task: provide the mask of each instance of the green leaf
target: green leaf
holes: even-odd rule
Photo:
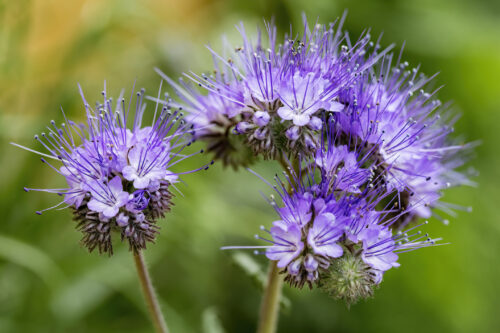
[[[232,260],[246,275],[250,277],[256,286],[262,291],[263,291],[266,285],[266,275],[261,268],[259,264],[254,258],[246,253],[242,252],[236,252],[232,254]],[[287,297],[282,294],[280,301],[280,306],[281,310],[286,312],[290,310],[291,306],[291,302]]]
[[[43,251],[35,247],[10,237],[4,235],[0,235],[0,257],[10,262],[23,267],[32,272],[47,284],[51,289],[55,289],[59,285],[65,280],[64,274],[54,261]]]
[[[202,314],[202,332],[205,333],[225,333],[225,330],[223,328],[222,324],[218,315],[215,307],[209,307],[204,310]]]

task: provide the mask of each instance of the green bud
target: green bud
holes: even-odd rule
[[[367,299],[373,295],[374,287],[376,286],[370,266],[363,262],[360,256],[357,256],[346,250],[344,254],[341,258],[333,260],[329,268],[323,272],[320,278],[320,288],[334,298],[344,300],[348,306],[355,303],[361,299]]]
[[[284,123],[277,121],[273,121],[271,127],[272,141],[274,145],[274,149],[278,151],[287,151],[288,147],[287,146],[289,140],[285,137],[285,132],[287,128]]]
[[[213,153],[216,160],[221,160],[224,166],[231,166],[235,171],[240,167],[247,167],[255,162],[256,158],[254,153],[248,146],[245,141],[246,139],[244,135],[238,135],[231,133],[232,129],[227,129],[226,132],[216,133],[202,137],[201,139],[207,142],[207,150]]]

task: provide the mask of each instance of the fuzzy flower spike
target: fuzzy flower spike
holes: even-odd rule
[[[436,241],[416,230],[420,226],[415,226],[404,233],[392,231],[391,226],[405,213],[390,209],[392,203],[387,193],[381,190],[382,177],[372,171],[377,169],[376,163],[370,163],[374,150],[367,152],[365,145],[361,145],[355,140],[346,140],[345,136],[337,130],[338,124],[331,118],[326,123],[327,130],[315,156],[302,159],[303,170],[295,171],[291,169],[285,175],[285,183],[276,177],[277,186],[269,185],[273,187],[281,200],[277,201],[273,195],[269,201],[279,215],[279,220],[274,221],[270,229],[260,227],[268,236],[256,235],[256,238],[269,244],[263,246],[233,247],[225,247],[225,249],[243,248],[252,248],[276,263],[290,285],[301,288],[306,284],[311,288],[317,286],[335,298],[343,299],[349,304],[372,295],[374,288],[380,284],[384,273],[393,267],[398,267],[398,253],[434,245]]]
[[[116,231],[122,239],[128,241],[130,248],[134,253],[146,248],[147,242],[153,242],[158,232],[157,220],[170,210],[172,203],[172,190],[180,175],[170,170],[171,166],[192,155],[182,155],[183,149],[191,143],[192,125],[188,125],[182,118],[182,113],[164,108],[158,110],[157,104],[150,126],[142,123],[145,112],[144,89],[137,93],[135,105],[135,115],[130,115],[131,101],[127,104],[121,96],[115,105],[112,99],[107,97],[105,88],[103,93],[104,103],[97,103],[95,110],[88,104],[80,88],[86,111],[86,124],[76,124],[64,116],[65,122],[59,126],[52,120],[47,133],[35,136],[35,140],[45,148],[47,152],[40,152],[15,144],[15,145],[43,156],[41,160],[66,179],[67,187],[55,189],[41,189],[25,188],[26,191],[41,191],[58,194],[65,199],[54,207],[69,207],[73,212],[77,227],[83,234],[82,243],[91,251],[97,248],[101,252],[113,253],[111,232]],[[200,169],[185,172],[192,172]]]
[[[187,79],[201,88],[197,89],[188,81],[175,82],[159,71],[160,75],[171,84],[182,100],[182,107],[189,112],[189,119],[199,130],[198,137],[208,143],[208,148],[227,165],[246,166],[253,161],[251,152],[266,159],[295,158],[302,154],[313,153],[318,143],[322,124],[321,119],[325,112],[340,112],[344,106],[338,99],[340,91],[377,62],[389,49],[380,51],[378,46],[370,42],[370,34],[364,34],[353,44],[342,30],[343,18],[338,22],[327,25],[316,24],[311,30],[304,17],[304,27],[301,33],[288,33],[282,41],[278,40],[276,27],[272,24],[266,24],[266,32],[263,36],[259,33],[255,42],[245,32],[242,24],[238,28],[243,40],[237,48],[227,46],[228,51],[221,55],[209,48],[214,57],[214,73],[209,75],[186,74]],[[167,99],[166,104],[176,102]]]

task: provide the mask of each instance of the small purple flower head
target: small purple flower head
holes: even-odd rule
[[[177,103],[167,96],[164,100],[159,101],[168,107],[172,107],[188,111],[185,120],[192,124],[195,130],[193,134],[195,139],[201,139],[206,143],[208,151],[214,154],[215,159],[222,161],[224,166],[231,166],[235,169],[240,166],[247,166],[255,160],[254,155],[250,148],[246,145],[243,137],[232,134],[236,127],[244,128],[244,123],[239,123],[236,121],[239,113],[240,105],[243,100],[243,96],[236,91],[236,95],[226,98],[217,93],[202,94],[188,83],[184,82],[181,77],[179,84],[157,69],[157,71],[175,90],[177,94],[182,98],[182,104]],[[234,83],[225,80],[230,74],[220,72],[225,68],[220,68],[215,70],[215,75],[220,82],[225,82],[229,85]],[[202,77],[209,79],[203,73]]]
[[[72,209],[79,228],[83,234],[82,242],[91,252],[96,248],[101,252],[112,254],[111,231],[117,231],[123,240],[127,240],[132,251],[137,252],[146,247],[147,242],[153,242],[158,232],[157,220],[170,210],[172,197],[171,188],[178,179],[178,174],[170,171],[170,167],[190,155],[180,154],[185,146],[190,144],[192,125],[187,125],[179,111],[170,111],[166,107],[159,110],[157,105],[150,125],[142,125],[146,106],[143,102],[144,90],[137,94],[135,114],[132,118],[124,99],[120,98],[116,104],[103,92],[104,102],[92,109],[81,92],[86,111],[86,123],[79,125],[66,119],[60,127],[53,120],[47,134],[34,137],[48,152],[43,153],[19,146],[43,156],[42,161],[64,177],[68,186],[61,189],[27,189],[59,194],[65,199],[55,207],[63,205]],[[57,168],[49,159],[59,162],[63,165]]]
[[[351,249],[352,254],[359,256],[364,263],[369,266],[369,271],[373,278],[373,282],[378,285],[382,280],[383,274],[391,268],[401,266],[397,261],[399,253],[434,245],[438,239],[433,239],[429,238],[428,234],[422,235],[421,230],[416,230],[422,225],[427,224],[427,221],[419,225],[414,226],[403,233],[402,231],[395,232],[389,227],[398,220],[399,216],[388,217],[387,213],[372,211],[361,215],[356,219],[351,222],[345,233],[345,241]]]
[[[374,179],[372,170],[376,168],[376,164],[371,161],[373,151],[359,144],[351,138],[345,137],[338,129],[338,124],[333,117],[326,119],[323,127],[321,143],[314,156],[313,165],[321,172],[322,186],[327,186],[326,191],[329,192],[333,190],[351,193],[361,193],[363,187],[378,181],[378,179]]]
[[[179,84],[160,73],[177,91],[196,128],[204,129],[198,137],[208,142],[209,148],[226,163],[237,162],[248,165],[251,160],[232,159],[231,136],[240,137],[245,146],[250,148],[256,156],[279,160],[283,155],[295,158],[301,154],[314,152],[320,140],[321,120],[325,113],[334,113],[343,110],[344,105],[338,101],[340,91],[351,84],[357,76],[368,70],[386,51],[378,52],[378,48],[370,46],[368,34],[361,36],[357,42],[351,43],[346,35],[342,33],[343,17],[338,24],[317,25],[311,30],[304,18],[304,32],[294,35],[288,35],[280,42],[277,38],[276,27],[270,23],[266,25],[267,36],[259,35],[255,43],[248,37],[243,26],[238,27],[242,37],[242,46],[230,49],[229,54],[220,55],[211,50],[215,61],[214,75],[185,75],[203,89],[203,93],[183,81]]]
[[[438,201],[443,190],[451,186],[471,183],[467,178],[455,170],[463,164],[463,152],[472,146],[468,144],[457,144],[450,137],[455,119],[451,118],[447,105],[443,106],[436,96],[437,90],[425,92],[434,77],[427,78],[423,74],[418,75],[418,68],[408,69],[409,64],[396,61],[395,67],[390,65],[393,63],[392,54],[384,56],[374,73],[360,75],[349,87],[340,93],[339,102],[345,105],[343,110],[335,114],[340,130],[347,136],[354,138],[373,151],[372,158],[378,167],[374,172],[384,178],[382,185],[387,192],[395,192],[401,209],[410,208],[410,213],[404,216],[395,226],[399,227],[418,217],[428,218],[432,215],[431,208],[444,206]]]
[[[287,191],[280,181],[278,192],[284,204],[280,208],[272,198],[271,203],[276,209],[280,217],[269,230],[261,227],[270,237],[256,237],[269,243],[264,253],[268,259],[275,261],[285,276],[285,281],[291,285],[300,288],[306,283],[311,289],[315,284],[333,297],[345,300],[349,305],[360,299],[370,297],[375,287],[381,283],[384,273],[394,267],[399,267],[398,254],[420,248],[434,245],[436,241],[416,230],[420,225],[415,226],[403,232],[396,232],[390,226],[398,220],[400,216],[409,212],[380,211],[376,210],[385,199],[378,189],[366,187],[363,192],[350,194],[326,187],[322,183],[332,182],[320,180],[315,185],[309,181],[314,178],[309,177],[307,183],[298,184],[298,177],[289,184]]]

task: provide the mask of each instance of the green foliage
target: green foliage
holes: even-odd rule
[[[237,266],[242,269],[245,274],[250,278],[251,278],[255,285],[259,290],[259,291],[263,292],[267,281],[266,273],[262,269],[262,265],[256,261],[256,260],[246,253],[237,251],[232,255],[232,259]],[[281,311],[284,311],[286,313],[290,311],[291,303],[289,299],[283,294],[280,300],[280,305]]]
[[[9,145],[10,140],[39,149],[32,138],[34,134],[42,132],[51,119],[62,122],[61,105],[69,117],[77,121],[83,120],[83,109],[76,84],[81,83],[89,101],[99,99],[105,78],[110,91],[115,97],[123,87],[128,95],[137,77],[136,88],[144,86],[148,94],[156,95],[160,79],[152,69],[156,66],[174,78],[184,71],[211,72],[211,56],[203,46],[208,43],[220,50],[220,34],[226,34],[229,40],[240,44],[234,25],[244,20],[248,32],[255,31],[253,26],[274,15],[281,33],[299,25],[304,10],[311,22],[333,20],[349,8],[346,26],[354,40],[364,28],[371,27],[374,37],[384,31],[383,45],[406,42],[404,56],[414,67],[421,62],[423,71],[431,75],[439,70],[438,85],[447,84],[438,94],[443,101],[452,100],[463,115],[455,130],[469,140],[482,140],[473,164],[479,171],[478,188],[451,189],[445,194],[444,201],[475,207],[472,213],[460,213],[447,227],[434,220],[426,228],[431,235],[444,238],[450,245],[401,254],[401,268],[389,271],[374,297],[349,308],[319,292],[283,290],[293,306],[281,317],[280,332],[400,332],[495,332],[500,330],[500,295],[498,255],[500,251],[500,227],[497,208],[500,195],[499,113],[500,107],[500,9],[498,1],[436,0],[412,1],[348,0],[166,1],[111,0],[29,1],[0,1],[0,212],[0,332],[151,332],[151,327],[126,245],[117,247],[113,258],[88,253],[79,243],[80,236],[68,210],[51,211],[37,217],[33,211],[54,205],[59,198],[48,194],[22,191],[23,186],[42,187],[63,187],[63,181],[34,155]],[[158,242],[147,250],[146,255],[168,324],[172,332],[254,332],[261,298],[254,281],[260,281],[266,265],[264,258],[220,251],[220,246],[258,244],[252,237],[261,225],[269,226],[276,217],[258,191],[269,194],[272,190],[244,169],[234,173],[217,164],[206,172],[184,176],[172,213],[159,223],[162,229]],[[252,167],[269,179],[280,169],[276,162],[263,161]],[[177,166],[180,171],[206,164],[210,156],[202,156]],[[196,143],[193,151],[204,147]],[[234,256],[241,264],[233,265]]]

